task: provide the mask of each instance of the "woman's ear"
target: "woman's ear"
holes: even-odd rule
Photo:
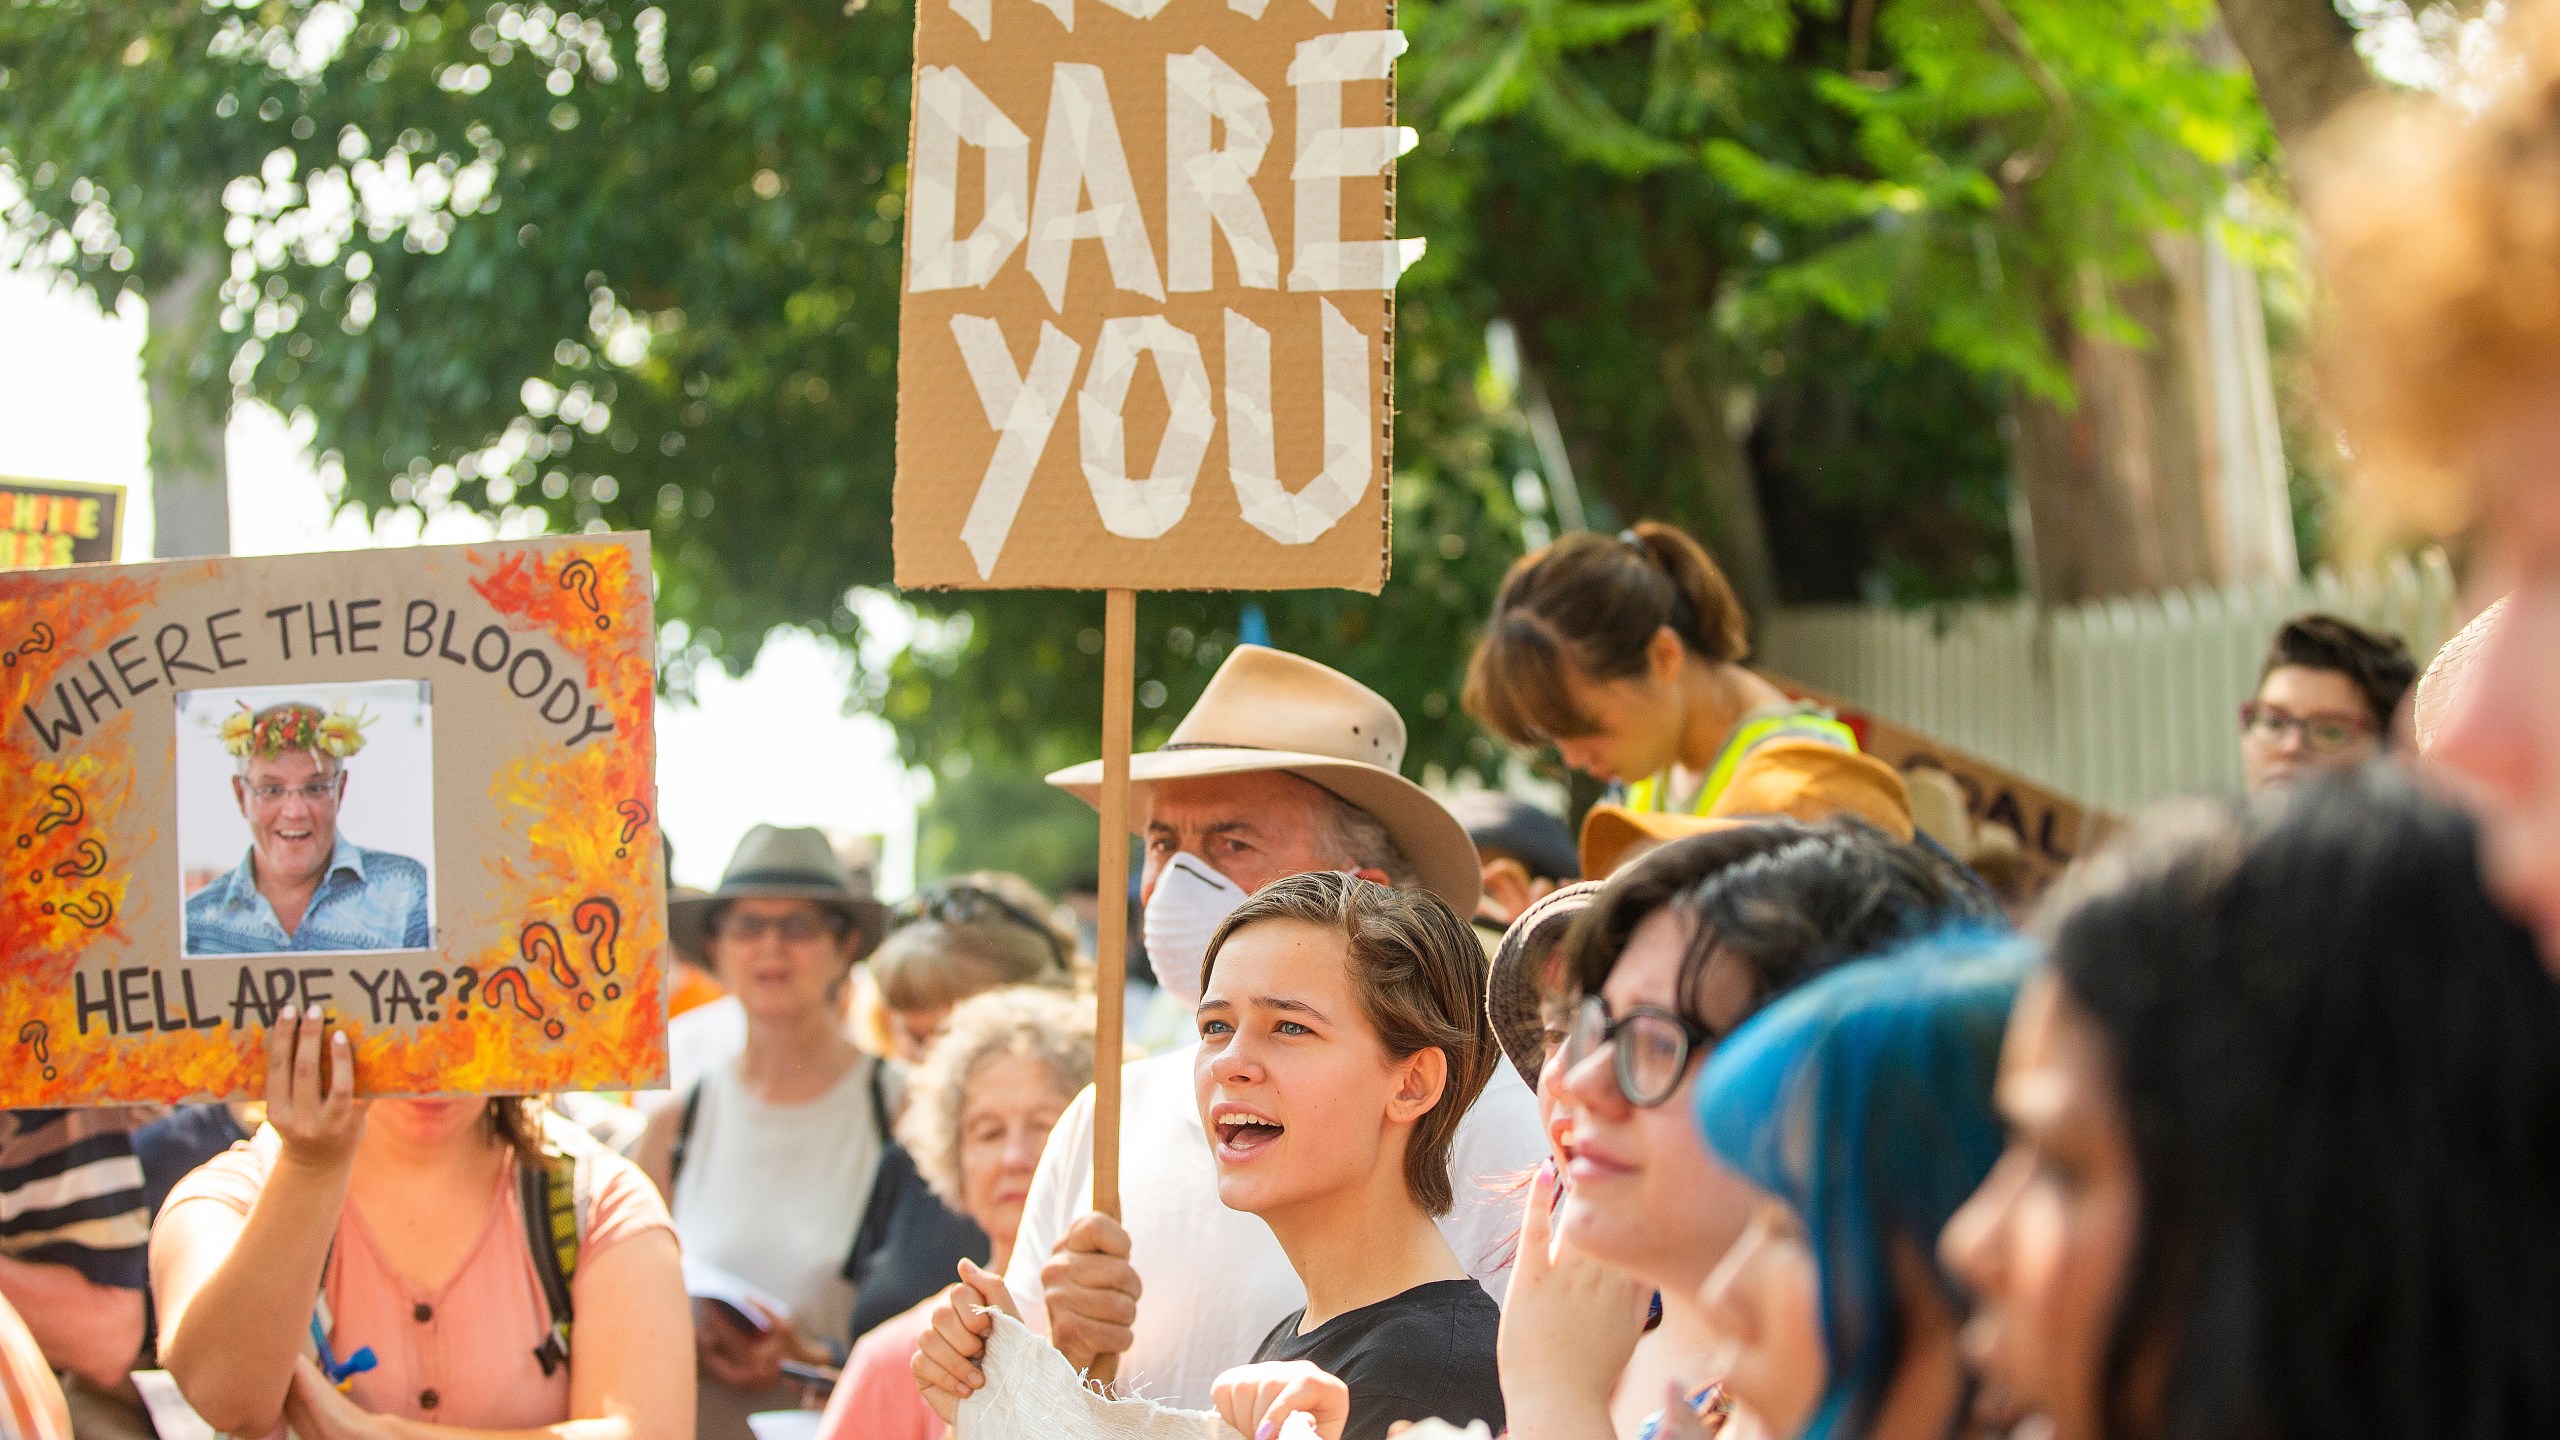
[[[1426,1047],[1402,1062],[1399,1087],[1389,1103],[1388,1118],[1395,1123],[1410,1123],[1429,1113],[1446,1089],[1449,1065],[1447,1053],[1438,1047]]]
[[[1667,624],[1658,628],[1646,644],[1647,671],[1655,683],[1666,685],[1678,680],[1688,649],[1678,633]]]

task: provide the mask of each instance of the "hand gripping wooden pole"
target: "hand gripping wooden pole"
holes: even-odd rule
[[[1130,834],[1130,757],[1132,733],[1136,593],[1128,588],[1106,591],[1104,691],[1101,745],[1103,776],[1099,799],[1098,940],[1096,963],[1096,1011],[1093,1210],[1118,1221],[1120,1214],[1121,1059],[1124,1049]],[[1096,1356],[1089,1378],[1105,1385],[1115,1377],[1117,1355]]]

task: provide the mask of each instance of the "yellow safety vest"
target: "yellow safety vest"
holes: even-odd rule
[[[1782,737],[1813,739],[1857,754],[1859,748],[1852,728],[1815,706],[1766,713],[1739,726],[1718,756],[1687,813],[1706,815],[1729,785],[1742,759],[1764,742]],[[1625,803],[1628,809],[1641,813],[1659,813],[1668,809],[1668,772],[1628,785]]]

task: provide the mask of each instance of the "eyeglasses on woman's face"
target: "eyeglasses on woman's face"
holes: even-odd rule
[[[712,932],[720,939],[750,945],[771,932],[790,944],[806,944],[822,939],[841,939],[849,930],[849,925],[836,916],[804,910],[795,910],[780,914],[729,911],[719,916]]]
[[[1654,1108],[1669,1100],[1685,1078],[1692,1058],[1713,1048],[1720,1035],[1668,1009],[1649,1005],[1635,1005],[1625,1015],[1612,1018],[1605,998],[1589,994],[1577,1005],[1564,1038],[1566,1071],[1576,1068],[1604,1046],[1613,1046],[1612,1069],[1616,1085],[1628,1103],[1639,1108]]]
[[[2241,706],[2240,718],[2244,736],[2263,744],[2280,744],[2289,736],[2298,736],[2305,749],[2314,755],[2334,755],[2346,751],[2373,733],[2372,727],[2360,718],[2318,713],[2298,715],[2266,702],[2252,701]]]

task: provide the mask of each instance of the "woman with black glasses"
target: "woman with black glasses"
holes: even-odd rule
[[[1523,1440],[1604,1440],[1616,1433],[1650,1434],[1651,1419],[1672,1395],[1695,1401],[1709,1381],[1714,1337],[1696,1303],[1701,1285],[1749,1220],[1754,1203],[1748,1187],[1712,1159],[1693,1120],[1695,1078],[1712,1045],[1777,995],[1835,966],[1960,918],[1998,924],[1996,904],[1945,860],[1851,819],[1815,825],[1779,821],[1744,823],[1665,846],[1614,878],[1566,942],[1565,993],[1552,999],[1563,1038],[1547,1083],[1557,1091],[1562,1183],[1534,1186],[1531,1207],[1556,1206],[1523,1229],[1526,1243],[1553,1243],[1553,1256],[1523,1259],[1523,1276],[1544,1263],[1595,1262],[1627,1273],[1660,1291],[1660,1319],[1635,1360],[1605,1367],[1527,1338],[1588,1324],[1558,1313],[1570,1304],[1564,1287],[1526,1286],[1506,1316],[1502,1379],[1513,1432]],[[1643,1396],[1612,1395],[1640,1371]]]
[[[700,1375],[697,1433],[705,1440],[746,1440],[748,1413],[793,1406],[799,1397],[780,1367],[840,1360],[856,1290],[842,1272],[880,1174],[898,1098],[884,1062],[862,1053],[844,1032],[844,996],[858,958],[879,920],[878,907],[852,883],[820,831],[759,826],[746,835],[716,891],[671,902],[670,925],[680,941],[696,942],[744,1013],[745,1046],[653,1112],[635,1157],[665,1193],[683,1248],[688,1290],[698,1297],[726,1288],[720,1303],[696,1303],[695,1333]]]

